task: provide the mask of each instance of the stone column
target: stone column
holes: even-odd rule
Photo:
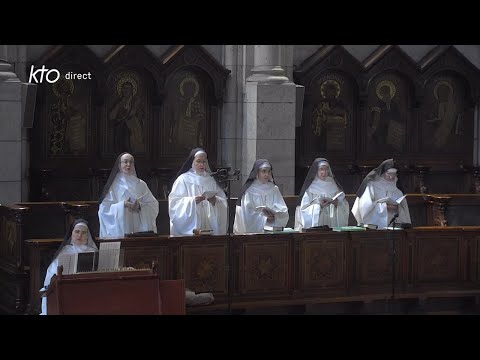
[[[2,165],[0,168],[0,203],[7,204],[21,201],[22,197],[22,103],[21,99],[22,93],[22,84],[20,80],[13,71],[11,64],[3,60],[0,60],[0,152],[2,160]]]
[[[217,163],[225,167],[229,167],[232,169],[240,169],[242,160],[242,137],[244,94],[245,81],[244,77],[248,64],[247,51],[252,53],[251,46],[243,45],[224,45],[224,67],[231,71],[230,75],[227,79],[225,96],[222,108],[222,120],[219,125],[218,153],[219,157]],[[237,197],[242,184],[238,181],[231,182],[231,189],[232,197]],[[253,56],[252,57],[251,63],[253,66]]]
[[[285,71],[280,64],[281,64],[280,53],[281,55],[281,45],[254,45],[254,67],[252,70],[252,75],[246,80],[250,82],[267,82],[271,84],[281,84],[289,80],[286,76]]]
[[[252,74],[246,79],[246,92],[244,102],[245,106],[242,145],[242,183],[246,180],[256,159],[267,158],[272,164],[276,183],[284,196],[294,194],[295,174],[295,120],[296,86],[285,75],[285,71],[280,65],[280,47],[285,45],[254,45],[254,66],[251,70]]]

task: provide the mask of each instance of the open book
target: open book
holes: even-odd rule
[[[91,252],[77,253],[63,253],[58,256],[58,266],[63,266],[62,274],[66,275],[73,274],[80,272],[87,272],[94,271],[98,265],[98,254],[92,251]]]
[[[344,195],[346,194],[342,191],[341,191],[332,198],[328,197],[324,197],[320,196],[315,197],[310,203],[309,205],[311,205],[319,200],[321,201],[324,200],[329,203],[334,201],[342,195]]]
[[[202,196],[203,196],[207,199],[209,199],[216,196],[218,192],[219,191],[206,191],[204,192],[203,192]]]
[[[278,212],[272,209],[267,206],[257,206],[256,209],[258,212],[267,211],[265,212],[269,213],[273,215],[276,215],[277,213]]]
[[[408,195],[404,195],[399,198],[395,200],[389,197],[386,197],[376,200],[377,203],[386,203],[390,205],[397,205],[401,203],[406,197]]]

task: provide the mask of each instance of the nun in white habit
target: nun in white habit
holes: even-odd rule
[[[214,235],[222,235],[227,233],[227,201],[225,193],[211,174],[206,151],[200,148],[196,148],[191,151],[189,156],[178,173],[169,196],[170,236],[192,236],[194,229],[207,229],[212,230]]]
[[[364,179],[357,192],[357,197],[351,211],[358,223],[377,225],[380,229],[388,226],[394,215],[398,214],[395,223],[411,223],[409,210],[406,197],[398,204],[389,204],[381,199],[389,198],[396,201],[404,195],[399,184],[397,174],[397,169],[395,168],[393,159],[389,159],[384,161],[375,169],[370,172]]]
[[[50,284],[53,275],[57,274],[58,258],[61,254],[69,254],[89,252],[98,252],[98,248],[94,242],[92,232],[87,221],[83,219],[77,219],[70,227],[69,231],[66,234],[64,240],[53,257],[53,260],[47,269],[46,276],[44,282],[44,287],[39,291],[45,291]],[[47,315],[47,298],[42,296],[42,311],[40,315]]]
[[[349,209],[349,205],[346,199],[341,186],[336,179],[330,167],[328,160],[324,158],[317,158],[313,162],[306,177],[298,198],[295,216],[295,229],[300,231],[304,228],[326,225],[333,227],[348,226]],[[341,194],[335,200],[331,201],[337,194]]]
[[[237,234],[254,233],[263,232],[265,225],[285,227],[289,219],[288,209],[281,193],[278,187],[274,182],[272,166],[268,160],[264,159],[259,159],[254,164],[250,174],[243,187],[237,201],[235,218],[233,232]]]
[[[145,182],[137,177],[135,168],[134,159],[132,155],[128,153],[122,153],[118,157],[100,197],[98,214],[100,226],[99,237],[124,237],[125,234],[130,233],[152,231],[157,232],[156,220],[159,210],[159,204],[157,199],[153,195]]]

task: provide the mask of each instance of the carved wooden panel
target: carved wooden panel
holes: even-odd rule
[[[287,291],[289,283],[289,277],[290,261],[288,251],[289,247],[287,238],[279,240],[272,238],[266,240],[260,239],[256,241],[246,241],[241,243],[240,253],[239,276],[239,290],[241,294],[247,294],[258,293],[268,291]]]
[[[417,235],[414,244],[413,266],[417,269],[414,273],[416,274],[415,281],[415,285],[419,286],[432,283],[444,283],[460,281],[464,278],[465,274],[464,263],[463,259],[465,242],[460,235],[443,236],[440,238],[433,236],[423,235],[425,236]]]
[[[5,217],[2,217],[0,227],[0,257],[4,259],[5,262],[8,258],[8,262],[9,261],[15,262],[15,250],[17,234],[16,233],[16,224],[13,220],[9,220]]]
[[[322,73],[311,82],[309,87],[306,91],[306,104],[304,116],[303,132],[304,146],[304,153],[309,154],[311,153],[316,154],[327,152],[331,154],[337,153],[341,154],[346,152],[350,153],[352,150],[352,129],[355,122],[355,111],[354,104],[355,84],[351,79],[341,72],[329,71]]]
[[[38,84],[35,111],[35,119],[32,131],[31,156],[31,163],[32,175],[39,169],[46,168],[59,170],[55,175],[68,176],[81,173],[80,168],[87,165],[92,151],[96,145],[96,130],[95,107],[96,98],[102,78],[101,62],[94,53],[85,46],[57,46],[34,64],[35,69],[44,67],[59,71],[60,77],[55,83],[44,81]],[[76,161],[74,166],[71,160],[73,157]],[[75,75],[79,74],[83,77],[80,79]]]
[[[306,240],[302,242],[300,252],[300,288],[322,288],[320,289],[346,287],[346,264],[345,251],[346,241],[340,238],[336,240]]]
[[[167,245],[161,247],[155,246],[130,246],[124,249],[124,266],[130,266],[138,269],[145,268],[149,268],[152,266],[152,262],[155,261],[158,267],[158,272],[161,279],[171,279],[171,275],[169,269],[169,253]]]
[[[410,116],[410,98],[409,85],[406,79],[402,76],[395,72],[386,72],[377,76],[370,84],[368,88],[368,103],[366,125],[361,131],[365,136],[367,152],[389,154],[393,152],[401,152],[406,150],[406,144],[407,122]]]
[[[296,141],[296,148],[297,166],[308,166],[318,156],[327,156],[331,160],[347,161],[353,157],[356,144],[358,89],[356,78],[361,70],[361,65],[354,57],[341,46],[333,45],[325,45],[313,56],[309,58],[295,70],[294,75],[296,83],[305,86],[305,93],[301,126],[297,128],[296,138],[303,141]]]
[[[472,245],[471,247],[472,251],[471,264],[472,264],[471,271],[472,278],[476,283],[480,283],[480,236],[475,236],[472,241]]]
[[[227,260],[226,247],[224,244],[202,244],[202,240],[198,239],[198,245],[181,245],[180,250],[180,278],[185,278],[186,287],[196,292],[227,293],[226,258]]]
[[[53,157],[67,155],[72,156],[86,155],[88,148],[88,127],[90,123],[91,103],[91,82],[82,80],[75,80],[66,79],[63,75],[58,81],[50,86],[47,95],[46,105],[47,109],[46,119],[47,125],[47,149],[48,156]],[[68,73],[70,70],[62,70],[62,73]],[[73,72],[82,72],[79,70],[73,70]]]
[[[225,69],[200,46],[180,45],[174,46],[165,53],[164,61],[165,67],[164,75],[166,80],[164,90],[165,96],[159,121],[164,140],[158,147],[165,164],[177,170],[193,147],[203,147],[208,153],[210,165],[216,167],[217,153],[217,134],[218,124],[221,120],[219,113],[224,94],[226,80],[230,71]]]
[[[465,82],[458,76],[449,72],[438,74],[428,81],[425,90],[425,100],[423,109],[421,150],[430,153],[462,153],[467,151],[471,146],[472,139],[471,135],[473,120],[470,116],[470,112],[466,110],[466,95]]]
[[[208,111],[206,100],[205,85],[194,71],[186,70],[180,70],[169,79],[166,104],[168,107],[166,110],[168,129],[168,145],[169,153],[178,154],[188,154],[192,148],[205,146],[206,128]]]
[[[112,154],[118,154],[122,152],[130,152],[136,155],[144,155],[148,152],[147,141],[147,134],[149,133],[150,117],[150,100],[149,87],[146,86],[144,77],[140,72],[133,69],[120,69],[111,75],[107,82],[106,107],[107,110],[104,122],[104,140],[106,152]]]
[[[1,307],[0,307],[3,311],[11,313],[15,313],[17,308],[17,294],[16,289],[18,284],[13,275],[12,274],[8,274],[4,272],[0,272],[0,282],[2,289],[0,292],[0,301]]]
[[[403,267],[402,258],[404,251],[400,252],[401,247],[401,232],[389,231],[381,231],[377,232],[368,231],[359,233],[352,232],[352,264],[354,277],[353,280],[352,288],[362,291],[362,288],[366,289],[370,287],[373,289],[380,287],[387,291],[391,289],[392,281],[392,244],[395,243],[395,280],[397,286],[403,279],[400,272]]]

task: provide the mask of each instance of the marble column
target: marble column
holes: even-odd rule
[[[295,119],[296,85],[288,79],[281,65],[280,54],[282,45],[254,45],[254,66],[251,71],[251,75],[246,79],[244,105],[245,103],[242,143],[242,183],[246,180],[256,159],[265,158],[272,163],[275,179],[283,195],[294,195],[295,171]]]
[[[25,111],[24,97],[22,97],[22,88],[26,86],[15,73],[12,65],[8,62],[4,60],[0,60],[0,152],[2,159],[2,165],[0,168],[0,203],[5,204],[28,200],[28,180],[29,158],[29,151],[27,135],[28,130],[23,127],[23,115]],[[8,55],[3,47],[3,56]]]
[[[248,45],[224,45],[224,67],[231,71],[230,75],[227,79],[225,96],[222,108],[222,120],[219,125],[218,153],[219,157],[217,163],[225,167],[229,167],[232,169],[240,169],[242,160],[242,133],[244,104],[245,80],[246,67],[248,66],[247,52],[251,53],[251,64],[253,67],[253,55],[252,46]],[[238,181],[231,182],[231,191],[232,197],[237,197],[242,184]]]
[[[20,80],[13,71],[12,65],[4,60],[0,60],[0,151],[2,162],[0,169],[0,203],[7,204],[21,201],[22,197],[22,104],[21,98],[22,90],[22,84]]]

